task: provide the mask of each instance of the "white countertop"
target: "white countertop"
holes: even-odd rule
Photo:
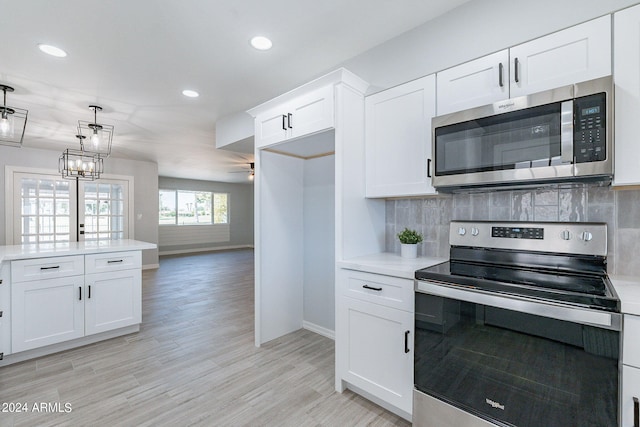
[[[80,255],[97,253],[127,251],[151,249],[155,249],[157,244],[127,239],[122,240],[79,242],[55,243],[0,246],[0,262],[22,259],[75,255]]]
[[[625,276],[609,275],[612,284],[621,301],[621,313],[640,315],[640,277]]]
[[[419,269],[429,267],[447,261],[447,258],[426,257],[414,258],[416,259],[403,258],[397,254],[393,253],[378,253],[349,259],[337,262],[338,267],[348,269],[403,278],[413,279],[415,271]]]

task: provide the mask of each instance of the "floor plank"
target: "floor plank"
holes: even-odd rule
[[[143,271],[143,322],[140,332],[25,362],[0,368],[0,402],[27,403],[29,411],[25,413],[0,413],[0,426],[213,426],[407,426],[411,424],[349,391],[342,394],[334,392],[334,341],[302,329],[256,349],[254,342],[253,250],[237,250],[160,258],[160,269]],[[33,405],[41,402],[59,404],[48,412],[32,412]],[[64,412],[65,403],[71,404],[71,412]]]

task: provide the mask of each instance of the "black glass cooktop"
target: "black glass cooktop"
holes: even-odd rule
[[[620,312],[620,302],[613,292],[606,271],[606,262],[605,258],[581,256],[563,256],[535,253],[520,253],[496,250],[481,250],[462,248],[451,248],[452,261],[415,271],[415,278],[419,280],[430,280],[452,285],[500,293],[523,296],[590,307],[616,312]]]

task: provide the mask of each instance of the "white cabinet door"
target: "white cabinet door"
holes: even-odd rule
[[[333,86],[326,86],[295,99],[291,104],[287,124],[291,131],[291,137],[295,138],[328,129],[334,126],[334,107]]]
[[[640,185],[640,145],[638,141],[638,133],[635,125],[640,115],[640,6],[635,6],[614,14],[614,69],[615,99],[615,124],[614,185]]]
[[[265,148],[274,145],[292,138],[296,138],[325,130],[334,126],[334,105],[333,86],[329,85],[300,96],[288,102],[282,104],[257,116],[255,122],[255,148]]]
[[[611,17],[609,15],[548,35],[514,47],[510,48],[510,74],[511,78],[510,93],[511,98],[525,95],[584,81],[606,76],[611,74]]]
[[[622,366],[622,391],[621,414],[621,426],[634,426],[634,406],[635,404],[634,399],[640,399],[640,369],[624,365]]]
[[[435,75],[431,75],[384,91],[367,97],[365,102],[366,114],[365,136],[366,152],[366,197],[393,197],[434,194],[436,190],[432,187],[429,172],[432,145],[431,136],[431,119],[435,114]]]
[[[410,414],[412,413],[413,367],[413,317],[411,313],[347,297],[341,297],[341,306],[339,310],[341,334],[339,334],[341,353],[338,359],[341,363],[342,379]]]
[[[37,281],[12,283],[12,352],[14,353],[77,338],[84,336],[84,300],[86,296],[83,290],[84,275]]]
[[[134,269],[86,275],[85,326],[86,335],[94,334],[141,323],[141,270]]]
[[[257,116],[255,120],[255,147],[260,148],[269,146],[285,140],[289,137],[290,131],[288,128],[287,123],[288,105],[283,105],[265,112]]]
[[[509,98],[509,50],[504,50],[442,71],[437,73],[437,116],[442,115],[492,103],[500,100]]]

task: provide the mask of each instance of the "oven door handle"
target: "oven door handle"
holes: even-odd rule
[[[415,290],[418,292],[485,305],[566,321],[594,326],[617,331],[621,331],[621,317],[620,313],[614,313],[571,307],[550,302],[539,302],[517,296],[492,293],[471,288],[419,280],[415,280]]]

